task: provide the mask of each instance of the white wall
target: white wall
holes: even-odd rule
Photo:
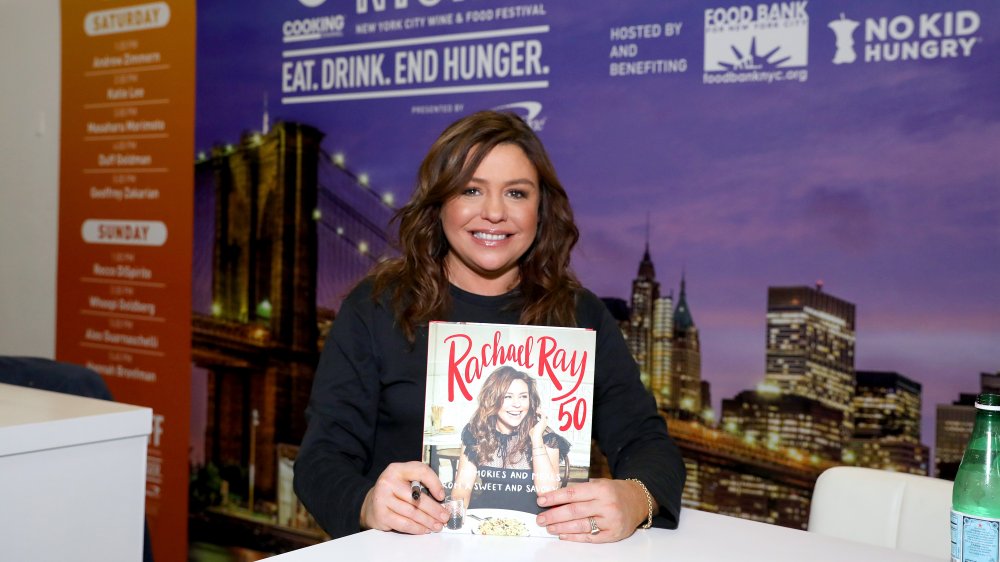
[[[0,0],[0,354],[53,357],[55,348],[55,314],[59,155],[58,147],[60,112],[60,20],[58,0]]]

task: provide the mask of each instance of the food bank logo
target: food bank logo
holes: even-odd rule
[[[925,13],[914,16],[904,14],[891,17],[865,18],[863,37],[863,59],[865,63],[878,62],[891,62],[911,60],[929,60],[941,58],[966,58],[971,56],[976,46],[982,42],[982,37],[975,35],[981,29],[981,16],[971,9],[958,11]],[[827,25],[835,34],[836,50],[833,61],[836,64],[854,63],[858,57],[855,47],[854,33],[861,23],[849,19],[843,14]]]
[[[804,67],[808,65],[808,35],[809,17],[807,11],[808,0],[713,8],[705,10],[705,36],[704,69],[706,73],[724,73],[736,71],[752,71]]]

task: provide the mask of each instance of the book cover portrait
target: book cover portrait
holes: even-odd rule
[[[538,493],[588,480],[594,371],[595,332],[586,329],[512,325],[437,322],[430,324],[423,448],[423,459],[438,474],[451,500],[461,501],[461,509],[449,525],[450,532],[522,536],[550,536],[535,523]]]

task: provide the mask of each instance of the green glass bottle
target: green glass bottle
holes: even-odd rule
[[[1000,562],[1000,394],[983,393],[977,396],[975,425],[954,482],[951,519],[952,562]]]

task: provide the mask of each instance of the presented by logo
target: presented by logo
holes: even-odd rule
[[[853,35],[860,23],[846,18],[844,13],[841,13],[839,19],[831,21],[828,25],[835,35],[836,39],[836,51],[832,62],[835,64],[847,64],[855,62],[857,57],[854,47],[855,44]]]
[[[310,8],[314,8],[324,4],[326,0],[299,0],[300,3],[305,6]]]
[[[547,117],[539,117],[542,110],[542,103],[535,101],[524,101],[511,103],[495,107],[494,110],[501,111],[511,111],[521,116],[530,127],[535,131],[541,131],[544,127]]]

